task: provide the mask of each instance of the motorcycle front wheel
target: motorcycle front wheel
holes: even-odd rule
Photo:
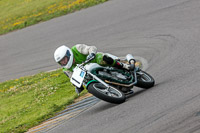
[[[126,98],[124,94],[124,93],[117,89],[111,86],[108,88],[102,84],[100,83],[93,83],[89,84],[87,88],[89,93],[93,94],[96,97],[105,101],[112,103],[119,104],[125,102]]]

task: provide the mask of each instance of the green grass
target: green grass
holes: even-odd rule
[[[44,21],[63,15],[79,10],[85,8],[101,3],[102,3],[109,0],[0,0],[0,35],[3,34],[7,33],[14,30],[19,29],[35,24],[39,22]]]
[[[30,128],[53,116],[57,112],[62,110],[69,104],[73,103],[74,99],[78,97],[74,90],[74,86],[72,86],[65,74],[63,74],[62,70],[58,70],[53,72],[47,73],[40,73],[33,76],[23,77],[19,79],[4,82],[0,84],[0,132],[22,132],[26,131]],[[85,90],[83,94],[87,93]]]
[[[58,70],[53,72],[47,73],[40,73],[33,76],[23,77],[19,79],[4,82],[0,84],[0,132],[25,132],[30,128],[55,115],[56,112],[60,111],[70,104],[78,97],[75,93],[74,88],[69,81],[69,79],[63,74],[62,70]],[[79,10],[107,1],[108,0],[0,0],[0,35],[38,23],[44,21]],[[85,94],[86,90],[82,93]]]

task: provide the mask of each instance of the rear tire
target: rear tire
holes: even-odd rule
[[[146,89],[148,89],[154,86],[155,82],[154,78],[152,76],[145,72],[141,70],[138,72],[137,71],[137,76],[138,80],[137,84],[134,86],[140,87]]]
[[[92,83],[90,84],[89,84],[87,88],[89,93],[93,94],[96,97],[105,101],[112,103],[119,104],[125,102],[126,98],[124,94],[124,93],[117,89],[111,86],[110,87],[107,91],[107,86],[106,88],[103,84],[99,83]]]

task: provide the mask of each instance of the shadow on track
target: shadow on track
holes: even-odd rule
[[[120,104],[114,104],[102,101],[101,103],[102,105],[95,108],[93,111],[97,113],[100,112],[107,110],[114,107],[118,106]]]
[[[132,97],[136,96],[145,91],[147,91],[143,89],[138,91],[137,91],[132,94],[126,96],[127,100]]]
[[[118,104],[114,104],[102,101],[101,100],[101,104],[100,102],[101,106],[98,106],[93,109],[93,111],[97,113],[100,112],[113,108],[117,106],[119,106],[124,103]],[[145,91],[147,90],[142,90],[144,89],[140,90],[136,92],[133,92],[135,93],[128,95],[126,98],[128,99],[126,100],[127,102],[129,98],[136,96]]]

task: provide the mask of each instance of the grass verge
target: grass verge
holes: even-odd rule
[[[4,82],[0,84],[0,128],[0,132],[25,132],[30,128],[55,115],[55,113],[60,111],[64,109],[68,105],[74,102],[74,100],[78,97],[74,90],[74,86],[72,86],[67,77],[63,74],[62,70],[57,70],[57,71],[45,73],[40,73],[33,76],[24,77],[14,80]],[[86,91],[81,94],[87,93]]]
[[[1,8],[0,17],[0,35],[3,34],[7,33],[14,30],[19,29],[35,24],[39,22],[44,21],[63,15],[79,10],[85,8],[101,3],[102,3],[109,0],[41,0],[0,0],[0,10]]]

